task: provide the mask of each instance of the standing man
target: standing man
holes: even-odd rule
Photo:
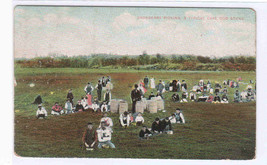
[[[89,122],[87,125],[87,128],[83,134],[83,138],[82,139],[83,143],[86,148],[86,150],[92,150],[96,149],[97,145],[96,142],[97,144],[97,140],[98,140],[96,131],[93,128],[93,123]]]
[[[67,97],[67,99],[69,99],[73,107],[73,101],[74,97],[72,91],[72,90],[71,88],[68,92]]]
[[[102,84],[100,80],[98,80],[98,83],[95,88],[96,88],[98,97],[98,101],[101,101],[101,96],[102,88]]]
[[[141,100],[141,93],[138,89],[137,90],[138,86],[139,85],[135,84],[135,90],[134,88],[131,92],[132,106],[132,114],[134,114],[136,110],[135,111],[136,107],[135,109],[136,105],[136,102]]]
[[[111,98],[111,94],[110,90],[107,89],[105,94],[104,95],[104,100],[107,104],[108,106],[110,104]]]
[[[157,89],[160,95],[162,95],[164,87],[163,82],[162,84],[162,80],[159,80],[159,84],[157,85]]]
[[[149,79],[146,75],[144,79],[145,88],[148,89],[149,81]]]

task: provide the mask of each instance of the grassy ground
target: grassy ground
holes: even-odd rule
[[[256,108],[256,102],[244,103],[214,104],[188,102],[190,103],[173,103],[171,100],[172,93],[165,93],[165,108],[168,112],[160,112],[156,114],[144,113],[145,125],[150,126],[154,118],[158,117],[162,118],[170,115],[174,112],[176,107],[180,107],[183,111],[186,120],[186,124],[174,125],[174,135],[162,135],[154,137],[147,141],[139,141],[137,137],[140,127],[132,126],[128,129],[120,129],[118,121],[119,114],[110,114],[114,123],[114,130],[112,141],[117,147],[113,150],[109,149],[90,152],[83,151],[80,147],[82,134],[88,121],[92,121],[98,125],[101,115],[100,113],[85,112],[55,117],[50,115],[46,120],[35,120],[36,105],[31,104],[38,93],[41,95],[44,101],[44,106],[49,112],[53,104],[57,101],[63,105],[65,101],[68,89],[72,88],[76,102],[84,93],[83,89],[89,80],[95,84],[99,77],[110,75],[114,86],[112,93],[112,98],[126,99],[131,107],[130,98],[130,92],[134,83],[141,79],[146,75],[155,77],[157,83],[159,79],[166,81],[174,79],[186,80],[190,88],[201,79],[221,82],[225,79],[231,79],[236,80],[240,75],[246,83],[251,79],[255,80],[255,72],[174,72],[158,71],[152,72],[129,70],[99,70],[77,69],[68,68],[64,69],[59,68],[55,69],[31,69],[15,68],[15,76],[18,84],[15,88],[15,95],[14,99],[15,109],[15,151],[17,155],[28,157],[73,157],[116,158],[147,158],[178,159],[252,159],[255,155]],[[232,100],[234,89],[230,89],[230,100]],[[29,83],[35,83],[35,87],[30,88]],[[243,89],[247,86],[242,84],[239,88]]]

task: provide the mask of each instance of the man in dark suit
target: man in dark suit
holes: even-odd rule
[[[148,87],[149,82],[149,78],[146,76],[144,79],[145,88],[147,89]]]
[[[137,90],[138,86],[139,85],[135,84],[135,90],[134,88],[131,92],[132,106],[132,114],[136,113],[135,112],[135,110],[136,102],[141,100],[141,93],[138,89]]]

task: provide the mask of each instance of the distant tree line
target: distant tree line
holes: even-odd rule
[[[214,57],[187,55],[162,55],[164,54],[148,55],[145,51],[142,55],[136,56],[129,56],[125,55],[123,56],[115,55],[97,54],[86,56],[81,56],[83,55],[72,57],[64,56],[60,56],[38,57],[30,59],[15,59],[15,63],[22,67],[37,68],[66,68],[64,67],[73,68],[120,68],[141,69],[150,70],[155,69],[178,70],[205,70],[212,71],[221,70],[232,71],[236,70],[243,71],[256,71],[256,57],[248,56],[236,56],[218,57]]]

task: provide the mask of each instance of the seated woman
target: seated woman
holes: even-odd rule
[[[120,125],[125,128],[129,127],[130,123],[130,117],[127,111],[125,111],[125,112],[121,114],[119,119],[120,121]]]
[[[41,104],[39,104],[38,107],[36,114],[37,119],[42,118],[40,119],[45,119],[43,118],[47,117],[47,112],[44,107],[43,108]]]
[[[226,94],[225,94],[222,96],[221,103],[229,103],[228,98]]]
[[[146,126],[143,126],[139,133],[139,139],[141,140],[148,139],[151,135],[152,137],[152,134],[148,129]]]
[[[137,126],[141,126],[144,122],[144,119],[141,113],[138,113],[138,114],[135,119],[136,124]]]
[[[51,114],[54,115],[60,115],[64,113],[63,109],[58,103],[57,101],[54,106],[52,108]]]
[[[75,112],[81,112],[85,110],[82,104],[81,105],[81,101],[79,100],[75,107]]]

